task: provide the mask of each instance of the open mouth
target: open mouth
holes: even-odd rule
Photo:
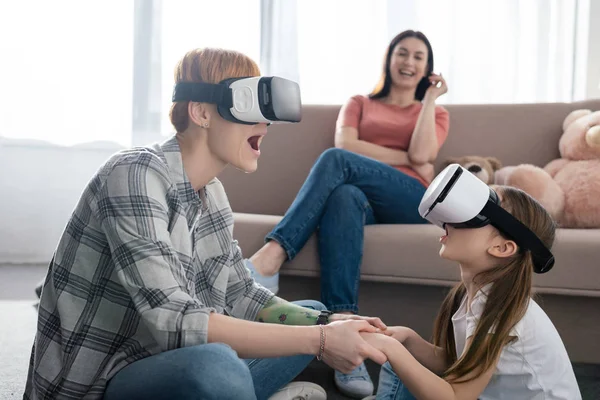
[[[262,140],[263,136],[264,135],[254,135],[256,136],[252,136],[247,140],[251,147],[254,151],[259,152],[260,150],[260,144]]]
[[[411,77],[415,75],[414,72],[412,72],[405,70],[399,70],[400,74],[404,76]]]
[[[448,229],[447,224],[444,224],[443,226],[445,230],[445,235],[441,236],[439,241],[443,243],[448,237],[449,233]]]

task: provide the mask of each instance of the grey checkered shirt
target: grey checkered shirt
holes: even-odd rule
[[[253,320],[274,294],[254,282],[245,266],[239,247],[232,236],[233,224],[232,211],[221,183],[215,179],[201,192],[195,192],[184,172],[180,150],[176,138],[172,137],[160,145],[123,151],[110,158],[90,181],[67,225],[52,259],[41,296],[37,332],[33,348],[24,399],[102,398],[108,381],[121,369],[137,360],[168,350],[206,343],[210,312],[226,313],[237,318]]]

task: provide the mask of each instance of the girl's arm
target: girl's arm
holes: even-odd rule
[[[366,341],[386,354],[393,370],[415,398],[422,400],[476,400],[488,384],[496,367],[497,361],[487,370],[478,377],[465,383],[450,383],[435,374],[418,362],[404,346],[396,340],[387,336],[375,333],[377,334],[362,334]],[[466,346],[471,345],[471,338],[468,338]],[[473,371],[472,376],[476,375]]]
[[[438,143],[438,136],[437,129],[443,129],[442,127],[438,127],[436,123],[436,99],[447,91],[447,86],[443,77],[434,74],[430,77],[432,84],[428,89],[423,100],[423,105],[416,124],[415,129],[411,138],[408,150],[408,157],[412,164],[417,165],[434,162],[440,147],[440,143]],[[440,88],[436,87],[436,83],[441,83]]]
[[[441,374],[449,367],[445,350],[442,348],[434,345],[423,339],[420,335],[410,328],[400,326],[396,327],[389,327],[383,333],[399,341],[415,358],[421,364],[431,371],[439,375]]]

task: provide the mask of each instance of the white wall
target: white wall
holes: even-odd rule
[[[0,263],[45,263],[49,261],[67,221],[75,206],[84,187],[97,170],[109,156],[120,149],[119,145],[108,143],[96,143],[92,145],[73,147],[61,147],[39,142],[26,142],[0,138]]]

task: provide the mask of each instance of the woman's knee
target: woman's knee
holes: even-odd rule
[[[183,397],[176,398],[195,399],[255,399],[255,392],[251,373],[246,363],[238,357],[237,353],[227,345],[218,343],[189,347],[188,361],[185,369],[179,373],[177,385],[181,388],[180,392]]]
[[[343,165],[343,161],[350,155],[353,154],[346,150],[341,149],[337,148],[329,148],[322,153],[317,160],[315,164],[315,169],[330,169],[336,167],[340,167]]]
[[[343,184],[334,189],[328,199],[328,203],[333,206],[338,207],[345,210],[354,206],[361,208],[363,208],[368,205],[368,200],[364,192],[356,186],[348,184]]]

